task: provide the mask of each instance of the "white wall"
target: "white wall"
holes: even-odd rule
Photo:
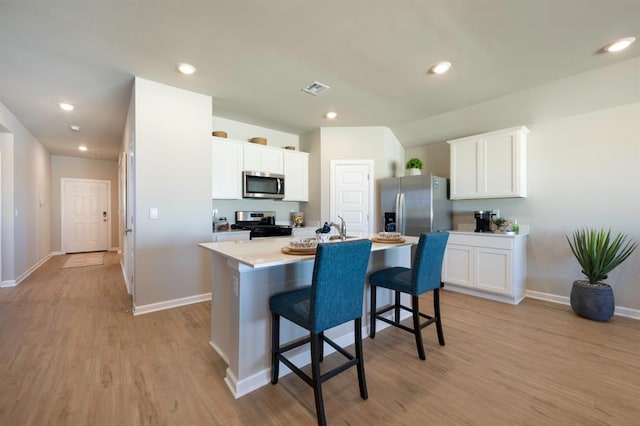
[[[212,116],[212,127],[213,131],[223,131],[227,132],[227,138],[242,141],[249,141],[250,138],[257,137],[263,137],[267,139],[267,145],[276,147],[293,146],[299,149],[299,136],[294,134],[279,131],[247,123],[227,119],[220,117]]]
[[[61,178],[68,178],[102,180],[111,181],[111,207],[110,218],[111,248],[118,248],[119,241],[118,232],[119,227],[118,212],[118,170],[116,161],[84,159],[75,157],[59,156],[53,155],[51,159],[52,166],[51,167],[52,175],[51,179],[52,195],[51,203],[52,233],[52,249],[55,251],[62,251],[61,242]]]
[[[302,146],[310,152],[310,201],[306,207],[302,207],[307,219],[323,222],[330,219],[330,168],[331,160],[374,160],[374,180],[390,176],[404,163],[404,149],[389,129],[385,127],[321,127],[319,134],[315,131],[301,137]],[[377,212],[371,222],[377,224]]]
[[[135,211],[135,281],[134,302],[137,309],[155,303],[208,294],[211,290],[211,256],[196,243],[211,241],[211,97],[179,89],[136,77],[135,82]],[[158,208],[159,218],[154,220],[149,218],[150,208]]]
[[[454,226],[464,223],[474,224],[473,210],[499,208],[502,216],[518,219],[519,223],[532,226],[527,242],[527,290],[558,296],[569,296],[572,281],[583,277],[564,236],[583,226],[612,228],[616,232],[623,232],[640,242],[638,219],[640,212],[640,85],[640,60],[633,60],[530,89],[423,121],[425,138],[430,139],[436,132],[444,138],[441,143],[408,150],[407,153],[424,155],[423,159],[439,158],[442,164],[429,167],[448,171],[448,158],[444,158],[444,140],[470,134],[463,129],[476,128],[484,131],[525,124],[530,130],[528,137],[528,197],[524,199],[454,201]],[[617,306],[640,310],[640,249],[625,263],[611,273],[607,282],[613,285]]]
[[[2,253],[3,259],[2,282],[20,282],[35,267],[51,253],[51,219],[50,154],[4,105],[0,103],[0,126],[5,134],[0,140],[2,153],[2,193],[3,223],[2,238],[3,248]],[[45,203],[41,207],[38,202],[40,197],[44,197]]]

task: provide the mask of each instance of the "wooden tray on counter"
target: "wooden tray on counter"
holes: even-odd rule
[[[406,240],[403,238],[396,238],[392,239],[386,238],[382,238],[375,236],[371,238],[372,242],[387,244],[397,244],[404,243]]]
[[[306,248],[298,248],[287,246],[281,248],[282,253],[286,254],[297,255],[315,255],[316,251],[316,247]]]

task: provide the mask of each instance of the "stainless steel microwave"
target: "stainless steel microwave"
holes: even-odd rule
[[[261,172],[243,171],[243,198],[250,198],[277,199],[284,199],[284,175],[271,173]]]

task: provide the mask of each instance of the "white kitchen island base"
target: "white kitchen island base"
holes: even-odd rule
[[[211,345],[228,364],[224,379],[234,397],[238,398],[270,382],[270,362],[271,316],[269,308],[269,298],[272,294],[311,284],[314,256],[298,256],[283,254],[280,249],[288,244],[288,238],[271,238],[257,241],[235,241],[199,244],[212,251],[212,273]],[[417,243],[417,237],[406,237],[406,243],[394,245],[374,243],[367,271],[372,271],[391,266],[411,266],[411,245]],[[353,327],[349,324],[344,324],[327,331],[326,335],[342,346],[348,346],[354,342]],[[291,341],[304,336],[307,331],[287,321],[281,321],[281,342]],[[363,334],[368,335],[369,308],[369,287],[366,286],[363,313]],[[309,352],[303,347],[291,359],[298,365],[310,364]],[[392,293],[381,289],[378,298],[382,303],[391,303]],[[326,354],[333,352],[333,348],[325,345]],[[283,366],[281,376],[291,372]],[[380,329],[388,325],[381,323]]]

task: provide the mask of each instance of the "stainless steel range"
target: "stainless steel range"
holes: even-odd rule
[[[235,223],[231,226],[234,229],[250,230],[250,239],[262,238],[266,237],[289,236],[292,234],[292,230],[291,226],[281,225],[275,225],[275,211],[235,211]]]

